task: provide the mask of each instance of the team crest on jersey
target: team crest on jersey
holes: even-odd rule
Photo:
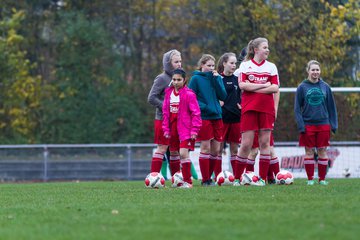
[[[252,81],[255,79],[254,75],[249,75],[248,78],[251,82]]]

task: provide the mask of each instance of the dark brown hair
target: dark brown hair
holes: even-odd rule
[[[224,69],[224,65],[223,64],[227,62],[228,62],[229,58],[233,56],[236,58],[236,54],[231,52],[227,52],[229,53],[224,53],[219,59],[217,65],[218,74],[219,73],[223,73]]]

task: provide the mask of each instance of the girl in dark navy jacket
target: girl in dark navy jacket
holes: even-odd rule
[[[227,97],[224,101],[219,103],[222,105],[223,135],[223,141],[221,149],[223,149],[225,142],[229,143],[230,147],[230,161],[233,171],[236,180],[235,181],[239,183],[240,175],[238,164],[237,154],[239,145],[241,140],[240,120],[241,112],[241,105],[240,107],[241,99],[241,91],[238,84],[238,78],[233,74],[236,69],[236,65],[237,59],[235,53],[224,53],[220,58],[218,62],[218,71],[221,75],[227,93]],[[222,160],[220,155],[216,163],[215,168],[215,175],[221,172],[221,168]]]
[[[294,110],[299,133],[300,131],[299,145],[305,147],[305,155],[304,164],[308,179],[307,185],[314,185],[314,169],[315,167],[314,152],[315,147],[318,155],[318,168],[319,184],[326,185],[329,183],[325,180],[328,163],[328,158],[326,149],[329,145],[330,137],[330,131],[335,133],[338,127],[337,112],[333,95],[330,86],[320,78],[321,71],[319,62],[314,60],[308,61],[307,68],[308,78],[303,81],[298,87],[296,93]]]

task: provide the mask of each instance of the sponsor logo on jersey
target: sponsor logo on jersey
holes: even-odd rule
[[[255,76],[251,74],[248,76],[248,79],[253,82],[260,83],[266,83],[268,79],[268,77],[267,76],[263,76],[261,77]]]

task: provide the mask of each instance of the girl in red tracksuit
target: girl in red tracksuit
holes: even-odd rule
[[[165,96],[163,106],[163,121],[162,128],[164,132],[164,136],[168,139],[170,139],[170,151],[180,151],[180,160],[184,183],[181,187],[184,188],[192,188],[191,171],[191,161],[189,157],[189,150],[194,150],[195,141],[202,123],[200,110],[195,93],[186,86],[186,73],[181,69],[177,69],[173,71],[172,78],[172,86],[165,90]]]

